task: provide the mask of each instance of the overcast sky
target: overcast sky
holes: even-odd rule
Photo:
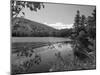
[[[44,3],[45,7],[46,8],[42,8],[36,12],[33,12],[26,8],[21,11],[25,11],[25,18],[38,22],[46,24],[54,28],[58,29],[71,28],[74,22],[74,18],[76,14],[76,11],[79,10],[80,10],[80,13],[85,15],[86,16],[90,16],[93,11],[95,7],[93,6],[89,6],[83,5],[85,6],[81,5],[76,5],[62,4],[48,3]]]

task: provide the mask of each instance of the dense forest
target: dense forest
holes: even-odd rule
[[[90,66],[92,67],[96,66],[96,7],[93,11],[92,16],[85,17],[85,15],[80,15],[80,11],[78,10],[76,15],[75,18],[74,26],[73,31],[75,32],[71,35],[73,40],[74,40],[74,53],[75,57],[74,60],[78,62],[74,64],[79,66],[83,66],[82,65],[86,64],[86,66]],[[83,64],[82,63],[82,62],[86,62]],[[84,69],[86,69],[85,67]],[[88,68],[89,70],[89,67]]]

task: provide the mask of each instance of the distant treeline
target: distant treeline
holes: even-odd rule
[[[64,29],[58,30],[43,24],[32,21],[22,18],[14,18],[12,21],[12,36],[15,37],[66,37],[71,36],[72,32],[73,29]]]
[[[55,31],[45,32],[47,31],[39,32],[19,32],[21,31],[14,32],[13,30],[12,35],[14,37],[67,37],[71,36],[72,32],[72,29],[64,29],[62,30]]]

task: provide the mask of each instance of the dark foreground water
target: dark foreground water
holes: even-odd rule
[[[36,52],[41,56],[41,60],[40,64],[36,65],[38,64],[33,65],[30,69],[30,72],[45,72],[52,71],[52,70],[54,67],[55,63],[59,63],[57,64],[64,62],[62,63],[66,62],[64,63],[69,62],[69,64],[71,60],[72,61],[74,57],[73,54],[73,49],[71,44],[69,43],[65,43],[61,42],[69,39],[62,38],[56,38],[56,41],[55,38],[50,38],[53,40],[50,40],[50,41],[47,39],[43,40],[43,37],[42,39],[41,37],[43,43],[43,41],[47,41],[51,42],[51,41],[55,42],[54,41],[58,42],[58,41],[62,43],[58,43],[52,44],[48,46],[44,46],[39,48],[35,48]],[[23,57],[19,56],[19,58],[15,52],[13,55],[12,53],[12,64],[17,65],[19,65],[26,61],[30,60],[30,59],[34,58],[35,54],[33,53],[31,57]],[[36,38],[33,40],[32,38],[32,42],[33,41],[36,41],[36,39],[38,38]],[[60,53],[60,57],[56,55],[58,54]],[[38,40],[37,41],[41,42],[39,41],[41,41],[40,39]],[[17,41],[18,43],[18,39],[17,37]],[[25,37],[24,41],[26,39]],[[21,41],[23,41],[22,39]]]

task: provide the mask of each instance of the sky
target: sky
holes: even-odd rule
[[[93,11],[95,7],[94,6],[84,5],[76,5],[64,4],[50,3],[44,3],[45,7],[46,8],[42,8],[36,12],[31,11],[27,8],[23,8],[25,9],[21,10],[25,12],[25,18],[35,21],[41,23],[45,24],[54,28],[59,29],[72,28],[74,21],[75,16],[77,12],[77,10],[79,10],[81,15],[84,14],[87,18],[87,16],[91,16],[91,14]],[[20,12],[19,17],[21,14]]]

